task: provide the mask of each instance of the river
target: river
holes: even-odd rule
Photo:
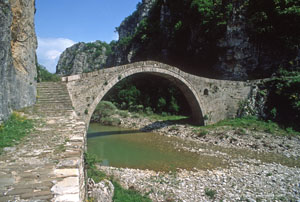
[[[148,169],[158,171],[168,171],[180,168],[190,170],[195,168],[200,169],[212,169],[218,167],[226,167],[228,166],[227,162],[218,157],[207,155],[200,155],[196,153],[180,150],[173,146],[176,145],[181,145],[184,141],[178,138],[163,136],[155,133],[145,132],[141,132],[137,130],[133,130],[110,126],[103,126],[95,123],[91,123],[88,132],[88,152],[95,154],[102,160],[102,165],[117,167],[128,168]]]

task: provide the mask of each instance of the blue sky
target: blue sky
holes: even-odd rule
[[[123,19],[129,15],[135,10],[137,3],[142,0],[87,0],[83,1],[77,0],[36,0],[36,10],[35,20],[36,32],[38,39],[38,47],[37,54],[39,63],[45,66],[50,72],[54,73],[60,54],[67,48],[78,42],[89,42],[99,40],[109,42],[113,40],[117,40],[119,36],[115,32],[115,27],[119,26]]]

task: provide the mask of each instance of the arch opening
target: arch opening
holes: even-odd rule
[[[156,81],[160,80],[164,83],[170,83],[175,89],[176,93],[180,95],[179,102],[181,103],[176,103],[181,106],[181,111],[178,112],[182,115],[187,115],[192,118],[190,118],[190,123],[197,125],[204,125],[204,121],[199,99],[195,90],[189,84],[185,79],[181,78],[176,75],[169,74],[165,72],[153,71],[146,71],[142,68],[140,71],[127,74],[121,74],[117,75],[107,83],[111,84],[101,91],[90,108],[90,111],[93,112],[100,101],[106,100],[110,97],[112,92],[120,90],[121,89],[114,89],[117,87],[123,82],[129,79],[145,80],[141,83],[146,84],[144,83],[148,81],[156,82]],[[154,112],[165,112],[162,110],[166,110],[166,108],[162,109],[154,105],[148,106],[147,105],[142,108],[150,107]],[[166,103],[167,107],[171,108],[173,107],[169,105],[172,98],[168,97],[170,98],[165,98]],[[124,107],[128,107],[130,103],[118,103],[120,108]],[[88,119],[88,124],[90,120],[93,113],[91,113]],[[140,96],[143,97],[143,103],[145,100],[145,96]],[[161,85],[158,81],[156,85]],[[151,98],[147,101],[151,103]],[[143,94],[143,90],[140,92]],[[175,107],[176,110],[176,104]],[[174,105],[173,109],[174,111]]]

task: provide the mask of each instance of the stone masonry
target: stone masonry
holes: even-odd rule
[[[32,107],[26,108],[21,112],[29,118],[34,120],[35,128],[31,134],[24,138],[20,144],[11,148],[6,148],[4,154],[0,155],[0,201],[29,202],[42,202],[46,201],[59,202],[80,202],[85,200],[85,180],[83,156],[85,150],[86,128],[85,123],[81,121],[73,110],[70,98],[65,83],[42,83],[38,85],[38,91],[37,104]]]
[[[94,72],[70,76],[68,77],[63,77],[63,81],[67,82],[67,85],[73,105],[78,116],[82,117],[82,118],[87,125],[97,105],[108,91],[121,80],[132,75],[145,74],[154,74],[166,78],[175,84],[182,92],[189,103],[192,112],[192,116],[195,122],[200,125],[212,124],[227,118],[234,118],[237,114],[240,102],[247,99],[255,82],[242,82],[210,79],[196,76],[186,73],[174,67],[154,61],[144,61],[121,66],[100,70]]]

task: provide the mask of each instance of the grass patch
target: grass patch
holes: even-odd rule
[[[66,150],[66,148],[64,144],[61,144],[57,146],[54,151],[55,154],[59,154],[65,152]]]
[[[151,202],[151,200],[150,198],[146,196],[142,196],[139,192],[133,189],[131,189],[127,190],[121,187],[121,185],[114,181],[111,182],[113,183],[115,190],[114,189],[114,194],[113,201],[116,202]]]
[[[220,127],[225,127],[223,126],[230,127],[236,130],[239,135],[245,135],[246,133],[245,129],[247,129],[255,131],[265,132],[276,135],[300,135],[300,133],[295,131],[294,130],[290,128],[284,129],[280,127],[277,123],[271,121],[267,121],[259,120],[258,118],[254,117],[245,117],[243,118],[239,118],[224,120],[212,125],[204,126],[200,127],[200,130],[207,129],[214,129]]]
[[[13,146],[19,143],[21,139],[30,133],[33,129],[33,121],[26,118],[14,112],[9,118],[8,120],[3,123],[5,124],[0,125],[0,155],[2,152],[3,148]]]
[[[205,195],[209,197],[210,199],[214,199],[216,196],[217,191],[216,193],[216,191],[208,188],[205,188],[204,192],[205,190]]]

